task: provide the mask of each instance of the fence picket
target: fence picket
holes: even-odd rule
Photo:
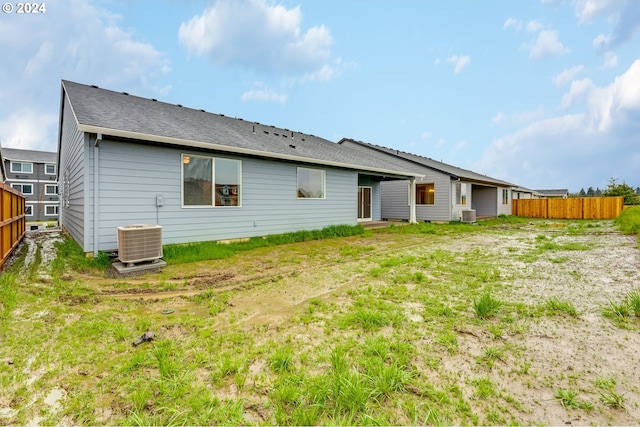
[[[571,219],[610,219],[617,218],[624,208],[624,197],[589,197],[587,198],[539,199],[514,199],[512,202],[512,214],[518,216],[536,218]]]
[[[26,225],[25,196],[16,190],[5,184],[0,183],[0,271],[14,249],[24,237],[26,230]]]

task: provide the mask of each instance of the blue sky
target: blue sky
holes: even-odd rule
[[[6,147],[56,151],[61,79],[79,82],[308,133],[334,141],[347,137],[418,154],[534,189],[605,187],[611,177],[640,187],[640,1],[632,0],[440,0],[281,0],[166,0],[60,0],[45,2],[46,12],[37,14],[1,13],[0,18],[0,143]]]

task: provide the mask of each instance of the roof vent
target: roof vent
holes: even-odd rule
[[[123,95],[127,95],[128,97],[129,93],[125,92],[122,92]]]
[[[295,149],[297,147],[293,144],[289,144],[289,148],[290,147]]]
[[[91,85],[92,88],[100,88],[96,85]]]
[[[301,138],[302,141],[305,141],[305,138]]]
[[[274,132],[275,137],[276,136],[281,136],[279,134]]]
[[[266,134],[268,134],[270,133],[266,130],[264,130],[262,131]]]
[[[157,99],[153,98],[151,100],[155,102],[157,102]]]
[[[207,112],[203,109],[200,109],[201,112]]]

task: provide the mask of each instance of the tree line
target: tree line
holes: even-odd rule
[[[590,187],[585,191],[583,187],[578,193],[571,194],[572,197],[603,197],[620,196],[624,197],[624,201],[625,205],[640,205],[640,187],[636,187],[635,189],[624,182],[619,183],[617,178],[611,178],[606,189],[602,190],[597,187],[594,191],[593,187]]]

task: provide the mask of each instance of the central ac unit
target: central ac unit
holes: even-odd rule
[[[117,227],[118,257],[122,263],[132,264],[145,261],[155,261],[163,257],[162,236],[162,226],[149,224],[134,224],[132,225]]]
[[[464,222],[472,223],[476,221],[476,211],[474,210],[464,210],[462,211],[461,212],[462,216],[461,221]]]

